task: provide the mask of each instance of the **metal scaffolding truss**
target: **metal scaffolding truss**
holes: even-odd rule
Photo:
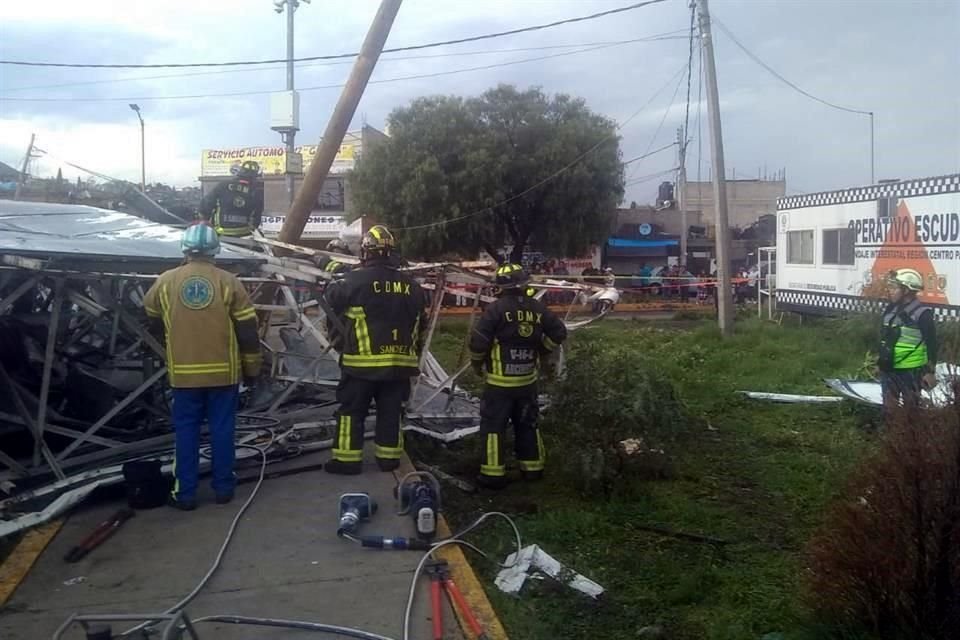
[[[81,501],[97,487],[122,481],[122,464],[139,458],[171,460],[173,442],[163,344],[145,328],[142,297],[158,274],[181,263],[178,230],[117,213],[80,206],[0,203],[0,435],[16,445],[0,451],[0,489],[8,496],[0,502],[0,536],[49,520]],[[259,315],[270,375],[245,397],[238,444],[248,443],[270,432],[270,455],[276,459],[331,446],[336,385],[339,378],[338,356],[328,335],[322,288],[332,275],[316,267],[315,258],[326,254],[348,264],[358,259],[271,240],[258,235],[226,246],[217,265],[235,271],[250,291]],[[432,297],[419,377],[414,380],[403,428],[448,442],[478,432],[478,401],[456,383],[469,366],[465,340],[454,372],[449,374],[430,351],[445,294],[472,300],[468,322],[471,327],[485,302],[493,300],[490,284],[494,264],[486,262],[414,263],[401,267],[419,280]],[[552,288],[590,294],[597,287],[560,281],[537,284],[539,297]],[[567,323],[572,330],[595,320],[596,316]]]

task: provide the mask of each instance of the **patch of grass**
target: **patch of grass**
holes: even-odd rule
[[[739,322],[734,336],[722,341],[711,322],[692,323],[683,329],[620,320],[602,322],[570,335],[569,358],[590,344],[638,356],[636,363],[653,362],[673,383],[693,423],[674,451],[675,467],[670,479],[647,481],[628,499],[583,494],[566,487],[557,471],[572,463],[557,453],[569,448],[561,416],[554,416],[545,437],[548,450],[548,478],[537,484],[514,483],[502,494],[467,496],[447,490],[448,515],[457,526],[494,507],[516,514],[526,543],[536,542],[558,559],[605,586],[608,594],[597,604],[568,589],[548,582],[536,582],[518,598],[506,597],[491,585],[497,569],[477,562],[490,594],[512,637],[532,640],[602,636],[611,640],[635,638],[639,628],[660,624],[672,640],[742,640],[780,631],[786,640],[828,638],[864,640],[867,636],[816,627],[801,603],[802,548],[823,518],[825,505],[840,491],[851,468],[874,444],[857,426],[861,415],[845,405],[776,405],[751,401],[735,393],[739,390],[824,394],[823,378],[855,375],[874,339],[867,323],[826,321],[785,328],[751,319]],[[446,447],[422,442],[413,444],[413,453],[469,478],[478,468],[479,444],[469,441]],[[439,325],[433,350],[445,367],[453,370],[466,329],[465,320],[450,320]],[[502,560],[511,547],[508,532],[496,527],[480,532],[474,540]],[[651,532],[645,526],[724,539],[725,545],[699,543]]]

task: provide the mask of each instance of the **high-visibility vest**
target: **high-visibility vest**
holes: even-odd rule
[[[893,369],[897,370],[921,368],[929,362],[928,351],[919,326],[919,321],[922,314],[928,310],[919,300],[915,299],[902,307],[893,307],[884,314],[883,323],[886,334],[896,337],[888,347],[892,350],[891,359]]]

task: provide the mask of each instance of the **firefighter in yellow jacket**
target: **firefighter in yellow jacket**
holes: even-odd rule
[[[364,422],[372,399],[376,401],[375,457],[381,471],[391,471],[398,468],[403,451],[401,424],[403,405],[409,395],[411,378],[419,375],[419,358],[426,324],[425,297],[420,285],[407,273],[399,270],[400,262],[393,253],[395,244],[394,237],[386,227],[378,225],[371,228],[361,240],[361,267],[350,271],[327,286],[324,295],[344,331],[334,342],[340,353],[341,379],[337,390],[338,410],[338,431],[331,461],[325,465],[326,471],[336,474],[359,474],[362,470]]]
[[[550,354],[566,339],[567,331],[561,319],[547,308],[545,304],[531,296],[527,288],[530,278],[519,264],[507,264],[497,268],[495,282],[499,289],[499,299],[488,306],[470,336],[471,359],[475,370],[485,378],[486,385],[481,399],[480,430],[485,448],[478,483],[488,488],[498,489],[506,486],[506,470],[503,441],[507,423],[512,421],[515,431],[515,454],[524,479],[535,480],[542,477],[545,464],[545,449],[537,426],[538,412],[538,379],[540,358]]]
[[[212,485],[218,505],[229,503],[234,497],[234,433],[240,381],[252,382],[259,374],[261,362],[256,313],[245,289],[236,276],[215,266],[213,261],[220,248],[219,238],[211,226],[201,223],[187,228],[182,235],[181,248],[185,256],[185,264],[161,275],[144,297],[145,311],[157,329],[163,327],[169,382],[173,392],[172,419],[175,429],[175,484],[169,504],[184,511],[196,509],[201,424],[206,420],[209,426],[212,452]]]

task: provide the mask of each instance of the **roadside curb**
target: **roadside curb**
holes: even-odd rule
[[[0,607],[4,606],[29,573],[35,562],[62,527],[64,520],[59,519],[28,531],[12,550],[0,566]]]
[[[451,576],[463,594],[465,599],[484,628],[489,640],[509,640],[502,623],[493,608],[480,581],[459,545],[447,545],[436,553],[449,564]],[[443,515],[439,514],[437,525],[438,537],[449,537],[452,533]],[[408,473],[416,471],[407,455],[405,453],[401,460],[401,466],[397,473],[399,478]],[[467,638],[474,638],[459,609],[453,606],[460,628]]]

